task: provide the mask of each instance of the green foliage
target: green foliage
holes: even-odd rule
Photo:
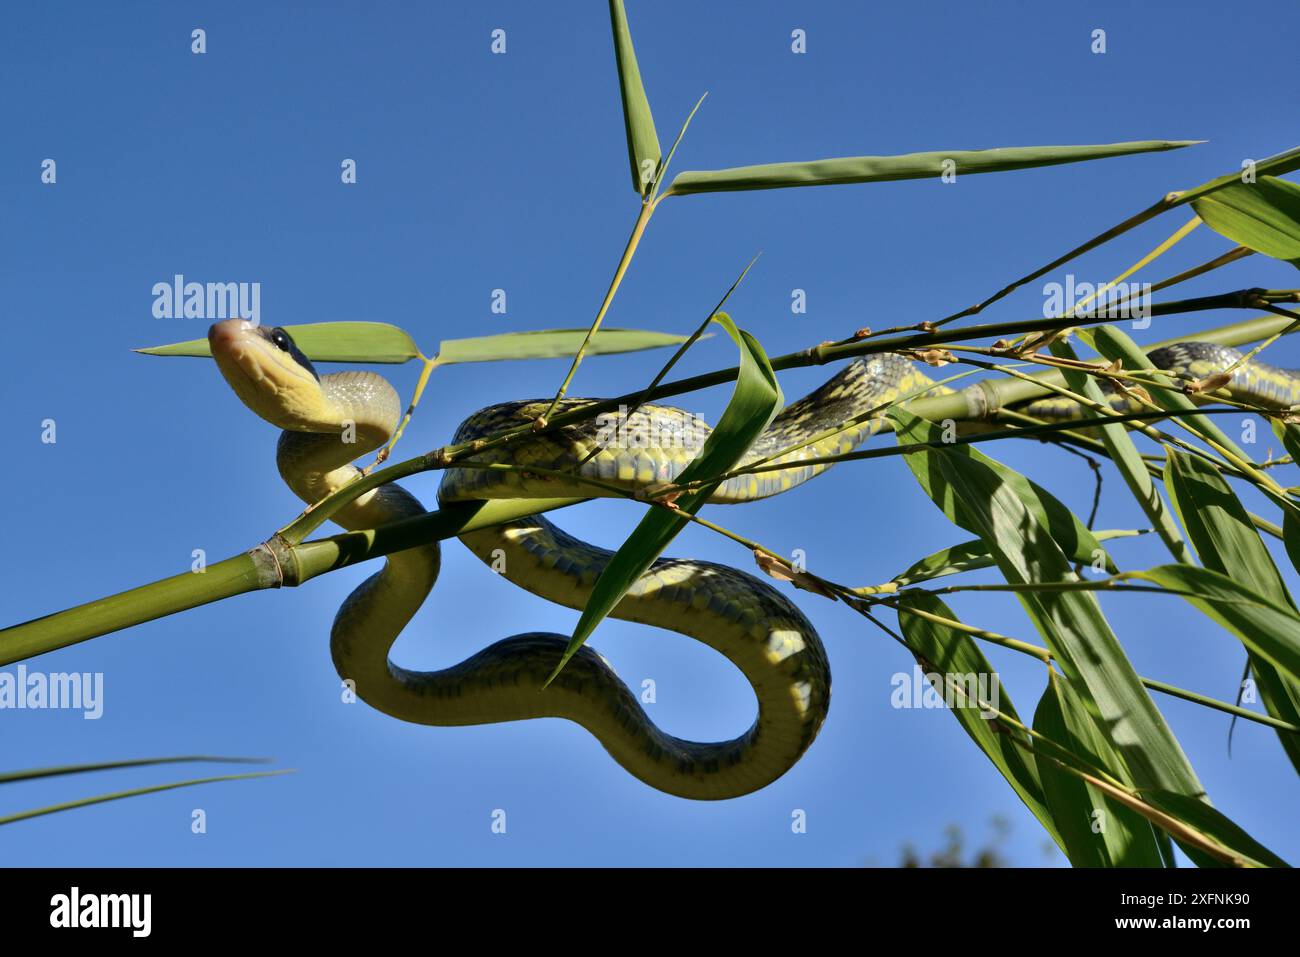
[[[956,721],[1076,866],[1171,866],[1173,838],[1197,864],[1286,865],[1213,806],[1147,686],[1238,715],[1249,711],[1137,675],[1101,607],[1106,591],[1149,592],[1152,604],[1181,598],[1242,644],[1282,747],[1300,770],[1300,613],[1259,529],[1280,533],[1292,563],[1300,569],[1300,497],[1247,456],[1206,414],[1186,414],[1211,398],[1182,383],[1150,381],[1140,391],[1149,408],[1171,412],[1170,433],[1130,420],[1094,424],[1090,434],[1036,431],[1035,438],[1086,448],[1112,461],[1175,563],[1123,572],[1099,543],[1137,532],[1095,533],[1051,492],[973,447],[984,436],[956,445],[939,419],[977,418],[1004,405],[1063,389],[1105,416],[1102,380],[1151,370],[1143,347],[1099,318],[977,326],[948,326],[1162,213],[1189,203],[1213,231],[1257,253],[1300,265],[1300,186],[1278,177],[1300,168],[1300,146],[1256,163],[1256,183],[1234,171],[1164,198],[960,314],[892,330],[895,340],[875,340],[864,332],[770,362],[759,341],[719,312],[713,316],[740,350],[739,368],[631,393],[638,402],[736,378],[735,390],[718,426],[674,486],[629,496],[652,502],[639,526],[606,567],[575,629],[564,660],[568,660],[743,458],[783,401],[774,370],[821,363],[886,349],[932,350],[931,362],[983,355],[994,369],[977,402],[961,394],[897,402],[885,413],[922,491],[952,523],[977,537],[919,559],[884,587],[853,589],[764,558],[786,580],[870,615],[882,604],[898,611],[905,649],[946,687],[953,675],[997,675],[977,643],[982,639],[1035,655],[1045,666],[1046,688],[1027,727],[1000,686],[999,700],[953,708]],[[1082,146],[933,151],[894,156],[858,156],[679,173],[660,194],[666,168],[622,0],[610,0],[609,8],[629,163],[639,202],[637,220],[595,321],[588,328],[533,331],[443,341],[432,360],[424,357],[408,332],[384,322],[311,323],[285,327],[312,360],[399,363],[424,358],[425,376],[438,364],[573,356],[573,363],[550,409],[555,411],[583,356],[694,343],[696,335],[599,328],[659,200],[673,196],[1000,172],[1179,148],[1191,141],[1150,141]],[[415,543],[410,526],[304,543],[304,535],[366,489],[431,468],[445,467],[472,450],[450,446],[374,473],[318,505],[279,538],[273,569],[258,549],[210,567],[207,576],[181,576],[0,631],[0,661],[12,661],[232,594],[289,584]],[[1279,305],[1300,300],[1293,289],[1163,304],[1165,317],[1214,307],[1265,308],[1271,315],[1197,334],[1196,338],[1238,345],[1292,330],[1300,315]],[[979,588],[1013,592],[1042,648],[965,624],[938,595]],[[516,503],[461,504],[419,520],[426,541],[528,513]],[[1089,361],[1058,337],[1049,357],[988,339],[1033,331],[1066,337],[1070,321],[1093,328],[1078,338],[1101,354]],[[0,823],[152,791],[278,771],[168,783],[0,817]],[[1300,432],[1292,410],[1267,410],[1275,433],[1295,461],[1300,461]],[[917,586],[979,569],[995,569],[1006,584],[926,588]],[[1248,511],[1233,486],[1260,494],[1282,513],[1281,527]],[[139,350],[163,356],[209,356],[206,339]],[[0,774],[0,783],[108,768],[103,764]],[[1028,381],[996,362],[1007,358],[1050,366]],[[1132,429],[1155,438],[1157,453],[1141,451]],[[1225,258],[1165,282],[1165,287],[1218,267]],[[544,416],[533,427],[554,428],[574,420]],[[521,437],[504,433],[481,443],[501,447]],[[960,862],[960,842],[934,861]],[[536,511],[568,505],[570,501],[538,500]],[[775,552],[718,529],[769,557]],[[1072,571],[1072,562],[1089,567],[1099,580]],[[122,762],[111,767],[212,758]],[[1242,414],[1262,409],[1241,401]]]
[[[931,151],[892,156],[864,156],[748,166],[710,171],[685,171],[675,176],[668,189],[675,195],[827,185],[870,183],[1018,170],[1194,146],[1194,141],[1143,141],[1079,146],[1012,147],[977,150]]]
[[[51,805],[0,815],[0,826],[47,815],[107,802],[147,795],[180,788],[220,782],[242,780],[286,774],[289,770],[274,770],[238,774],[220,775],[170,782],[76,799]],[[261,759],[208,756],[181,756],[92,763],[0,772],[0,784],[8,784],[69,775],[178,763],[261,763]]]
[[[1262,254],[1287,261],[1300,268],[1300,186],[1272,176],[1262,176],[1254,183],[1233,183],[1194,201],[1192,206],[1204,222],[1217,232],[1237,243]]]
[[[732,396],[723,414],[698,453],[677,479],[681,485],[702,478],[707,484],[672,501],[652,505],[625,544],[615,554],[598,579],[562,659],[551,677],[558,673],[589,636],[687,523],[688,517],[700,509],[720,483],[718,477],[736,465],[779,410],[783,396],[765,352],[753,337],[737,327],[726,313],[716,313],[712,320],[722,326],[740,350],[740,370]]]
[[[365,322],[335,322],[283,326],[300,350],[312,361],[387,364],[400,364],[423,356],[410,335],[401,328],[387,323]],[[587,335],[587,329],[535,330],[440,341],[434,360],[439,365],[495,361],[571,357]],[[614,354],[658,348],[682,343],[686,336],[642,330],[602,329],[593,336],[587,351],[593,354]],[[135,350],[143,354],[166,356],[211,357],[207,338]]]

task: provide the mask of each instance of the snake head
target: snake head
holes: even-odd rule
[[[321,427],[328,414],[319,376],[309,360],[299,349],[287,332],[279,327],[268,328],[240,319],[229,319],[211,325],[208,334],[210,351],[224,378],[244,404],[263,419],[280,428],[293,431],[337,431],[327,423]]]

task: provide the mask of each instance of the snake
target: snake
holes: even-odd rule
[[[747,678],[757,700],[757,716],[747,731],[728,741],[697,742],[667,734],[649,718],[640,700],[602,655],[584,643],[548,685],[570,639],[557,633],[527,632],[496,641],[460,663],[437,671],[412,671],[391,661],[390,648],[435,586],[442,557],[437,541],[388,554],[383,567],[350,592],[337,611],[329,638],[335,670],[372,708],[403,721],[433,726],[463,726],[551,717],[567,719],[585,728],[628,773],[658,791],[692,800],[730,800],[764,788],[793,768],[814,741],[828,714],[832,678],[826,651],[812,623],[792,601],[765,581],[724,564],[681,558],[658,558],[631,586],[611,613],[616,618],[665,628],[701,642],[729,660]],[[207,341],[224,380],[247,408],[281,430],[276,455],[279,474],[294,494],[310,505],[357,479],[355,460],[387,444],[404,410],[396,391],[381,375],[363,370],[320,375],[286,330],[232,318],[212,325]],[[446,467],[437,495],[440,503],[494,499],[593,498],[675,480],[710,433],[706,423],[676,407],[647,404],[532,434],[522,442],[485,448],[474,461],[518,468]],[[730,477],[717,486],[708,502],[727,505],[758,500],[800,487],[830,466],[808,460],[851,451],[880,429],[881,418],[863,416],[905,396],[951,391],[929,379],[911,359],[892,352],[856,357],[815,391],[783,408],[754,442],[740,464],[767,460],[781,468]],[[539,514],[457,536],[470,551],[514,584],[551,602],[581,611],[613,552],[575,538]],[[427,512],[416,497],[394,482],[364,492],[331,517],[347,530],[370,529]],[[552,405],[540,400],[502,402],[469,415],[454,433],[458,445],[533,422]],[[1234,371],[1233,389],[1279,405],[1297,400],[1300,376],[1250,361]],[[1189,343],[1150,354],[1156,365],[1195,376],[1221,370],[1241,357],[1234,349],[1207,343]],[[1028,406],[1031,413],[1059,419],[1076,414],[1056,399],[1044,399]],[[576,410],[596,400],[566,397],[555,411]]]

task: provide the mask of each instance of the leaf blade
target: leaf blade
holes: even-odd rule
[[[1149,152],[1171,150],[1193,145],[1195,141],[1133,141],[1117,143],[1075,146],[1017,147],[978,150],[931,151],[900,155],[843,157],[805,162],[775,163],[708,171],[684,171],[673,179],[668,192],[680,195],[821,185],[839,185],[939,177],[948,169],[946,162],[954,162],[956,175],[1010,171]]]
[[[103,794],[28,810],[0,817],[0,826],[51,814],[107,802],[204,784],[277,776],[292,773],[291,768],[198,778]]]
[[[1262,596],[1278,606],[1294,608],[1295,604],[1276,565],[1254,526],[1246,509],[1219,473],[1202,460],[1175,449],[1168,449],[1165,483],[1184,526],[1204,566],[1226,576],[1235,575],[1249,581]],[[1300,684],[1281,675],[1271,661],[1246,648],[1265,708],[1272,716],[1293,724],[1300,723]],[[1279,729],[1277,738],[1294,766],[1300,771],[1300,738]]]
[[[137,759],[35,768],[0,773],[0,784],[106,770],[116,770],[176,763],[264,763],[269,759],[202,755],[188,755],[157,758]]]
[[[1137,675],[1091,593],[1077,590],[1016,592],[1017,597],[1068,678],[1073,678],[1093,717],[1108,730],[1135,783],[1202,796],[1203,789],[1180,746]],[[886,413],[894,421],[899,443],[932,442],[939,446],[909,453],[903,457],[928,495],[952,520],[983,538],[1010,584],[1075,580],[1051,526],[1035,515],[1024,499],[1023,487],[1005,481],[1003,475],[1014,472],[970,446],[941,447],[939,427],[897,406]]]
[[[991,567],[996,564],[987,546],[978,538],[938,550],[918,560],[889,580],[896,586],[903,587],[968,571]],[[1146,533],[1141,530],[1118,529],[1091,532],[1096,543],[1124,537],[1132,537]],[[1066,556],[1073,562],[1088,564],[1097,556],[1090,550],[1086,541],[1079,540],[1077,549]]]
[[[610,0],[609,7],[629,158],[634,189],[644,197],[652,186],[655,173],[662,156],[655,126],[639,69],[627,19],[623,0]]]
[[[938,673],[945,675],[992,675],[998,689],[996,709],[1018,721],[1019,715],[1003,689],[992,666],[973,640],[956,630],[915,614],[899,613],[899,624],[908,648],[923,668],[929,665]],[[1063,850],[1065,846],[1044,797],[1039,777],[1032,762],[1024,760],[1025,749],[1010,739],[1010,735],[1023,735],[1018,729],[1008,727],[998,731],[976,708],[954,707],[951,711],[966,733],[989,759],[1024,803]],[[916,608],[944,618],[955,619],[956,615],[936,596],[920,591],[908,593],[902,605]]]
[[[1143,459],[1127,429],[1121,424],[1105,424],[1095,428],[1126,485],[1152,524],[1154,529],[1176,560],[1185,561],[1190,558],[1190,554],[1166,503],[1155,485]],[[1072,391],[1082,394],[1104,406],[1107,402],[1096,379],[1080,371],[1066,368],[1062,370],[1067,385]],[[1055,340],[1050,347],[1055,356],[1077,361],[1077,353],[1067,341]]]
[[[408,333],[394,325],[374,322],[335,322],[283,326],[304,354],[314,362],[338,362],[384,364],[400,364],[423,356]],[[547,358],[571,358],[579,347],[588,329],[531,330],[441,341],[437,358],[439,365],[462,363]],[[686,336],[635,329],[601,329],[592,339],[587,351],[591,354],[614,354],[666,347],[684,342]],[[145,355],[195,357],[211,357],[209,346],[205,338],[134,350]]]
[[[399,327],[388,323],[353,321],[342,322],[312,323],[283,326],[300,350],[312,361],[361,362],[381,364],[399,364],[421,356],[420,352],[410,335]],[[207,338],[188,341],[134,350],[147,355],[199,357],[211,357]]]
[[[1254,183],[1231,183],[1191,202],[1198,216],[1212,229],[1234,242],[1270,257],[1287,261],[1300,268],[1300,185],[1270,176],[1262,176]]]
[[[771,365],[757,340],[736,326],[724,312],[714,317],[738,346],[741,360],[735,387],[724,413],[696,456],[676,478],[681,484],[717,476],[734,467],[776,414],[781,402],[782,394]],[[652,505],[627,540],[610,559],[596,581],[569,642],[549,681],[553,679],[598,626],[689,520],[679,513],[695,514],[706,502],[720,482],[714,481],[678,498],[675,509]]]
[[[437,359],[440,365],[524,359],[572,358],[589,330],[583,329],[537,330],[441,341]],[[645,330],[602,328],[592,338],[587,349],[587,354],[613,354],[667,347],[685,342],[686,336]]]
[[[1173,564],[1127,573],[1131,577],[1152,582],[1179,594],[1210,617],[1235,634],[1253,652],[1266,658],[1289,680],[1300,680],[1300,615],[1292,608],[1275,605],[1258,593],[1215,571],[1205,568]]]
[[[1078,867],[1161,867],[1164,863],[1155,834],[1147,820],[1060,767],[1054,760],[1043,760],[1047,751],[1037,741],[1036,763],[1047,805],[1057,823],[1071,865]],[[1033,729],[1092,767],[1102,768],[1117,777],[1123,776],[1123,763],[1067,681],[1052,675],[1035,711]]]

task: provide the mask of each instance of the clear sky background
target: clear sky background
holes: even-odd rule
[[[402,325],[430,352],[440,339],[590,323],[635,216],[605,3],[50,3],[6,9],[0,34],[0,270],[5,336],[0,436],[8,461],[0,621],[17,622],[185,570],[198,547],[213,561],[251,547],[299,511],[273,467],[275,430],[243,409],[208,360],[142,358],[130,348],[202,336],[207,321],[153,318],[151,286],[172,279],[260,282],[263,323],[380,319]],[[870,327],[938,318],[978,299],[1162,196],[1295,145],[1294,2],[1273,0],[1236,12],[1203,3],[629,3],[641,68],[665,144],[701,92],[710,92],[675,160],[677,170],[874,153],[1151,139],[1208,139],[1193,149],[995,176],[669,199],[659,210],[607,322],[674,332],[691,330],[756,251],[764,253],[729,308],[774,356]],[[983,844],[996,814],[1011,823],[1002,854],[1021,865],[1063,864],[1030,814],[946,712],[892,709],[890,677],[913,663],[895,644],[843,607],[797,592],[827,646],[835,675],[831,715],[807,757],[767,790],[727,803],[692,803],[652,791],[622,771],[583,729],[557,720],[447,730],[408,725],[340,699],[326,638],[335,608],[371,567],[188,612],[41,658],[30,667],[105,673],[105,714],[0,711],[0,769],[183,753],[270,755],[296,775],[178,791],[17,824],[0,833],[0,862],[17,864],[842,865],[896,862],[903,842],[933,851],[950,823]],[[841,467],[789,495],[709,515],[786,553],[801,547],[812,569],[849,583],[883,582],[925,553],[969,537],[946,522],[896,457]],[[1159,703],[1218,806],[1282,856],[1300,859],[1296,777],[1267,728],[1239,725],[1229,759],[1226,716],[1162,696]],[[630,683],[657,680],[653,718],[672,733],[713,741],[743,731],[755,714],[751,690],[725,660],[682,636],[609,620],[592,640]],[[570,631],[578,616],[510,586],[453,541],[445,545],[442,580],[395,650],[404,665],[440,668],[520,630]],[[1244,660],[1238,643],[1176,599],[1106,596],[1104,608],[1140,673],[1229,699]],[[403,447],[412,454],[443,443],[466,414],[493,402],[553,393],[566,367],[556,360],[440,369]],[[205,767],[134,771],[4,788],[0,812],[206,772]],[[1093,480],[1080,460],[1047,446],[1002,444],[987,451],[1032,474],[1085,515]],[[618,395],[649,379],[665,353],[591,359],[580,368],[575,395]],[[1078,281],[1106,281],[1187,220],[1180,210],[1075,265]],[[1187,296],[1296,282],[1291,266],[1254,257],[1183,287]],[[559,515],[573,533],[613,548],[636,522],[640,509],[605,501]],[[1036,637],[1014,600],[991,597],[954,602],[964,619],[1007,634]],[[989,650],[1021,714],[1032,713],[1045,676],[1033,660]],[[1159,279],[1227,250],[1228,243],[1202,227],[1145,276]],[[744,549],[692,527],[669,551],[751,567]],[[1145,525],[1118,477],[1108,469],[1099,528]],[[715,336],[684,360],[683,375],[734,364],[733,345]],[[986,314],[990,320],[1041,316],[1043,289],[1035,285]],[[1245,317],[1228,312],[1158,321],[1147,340]],[[1156,541],[1115,546],[1124,568],[1167,560]],[[783,373],[787,397],[802,395],[832,371]],[[728,392],[723,387],[681,403],[715,420]],[[381,368],[408,395],[415,366]],[[432,505],[436,480],[425,475],[406,484]],[[1271,350],[1278,364],[1300,365],[1295,342]],[[492,29],[507,30],[507,54],[489,53]],[[343,159],[358,161],[358,184],[340,184]],[[57,160],[57,185],[40,183],[42,159]],[[492,289],[507,290],[508,314],[490,312]],[[207,54],[189,52],[194,27],[207,30]],[[807,290],[808,314],[791,315],[794,288]],[[807,54],[790,52],[792,29],[807,30]],[[190,833],[192,809],[207,811],[207,834]],[[791,810],[807,811],[807,834],[791,833]],[[57,444],[40,443],[45,418],[57,420]],[[507,834],[490,832],[494,808],[507,811]],[[1106,54],[1089,51],[1095,28],[1107,31]]]

